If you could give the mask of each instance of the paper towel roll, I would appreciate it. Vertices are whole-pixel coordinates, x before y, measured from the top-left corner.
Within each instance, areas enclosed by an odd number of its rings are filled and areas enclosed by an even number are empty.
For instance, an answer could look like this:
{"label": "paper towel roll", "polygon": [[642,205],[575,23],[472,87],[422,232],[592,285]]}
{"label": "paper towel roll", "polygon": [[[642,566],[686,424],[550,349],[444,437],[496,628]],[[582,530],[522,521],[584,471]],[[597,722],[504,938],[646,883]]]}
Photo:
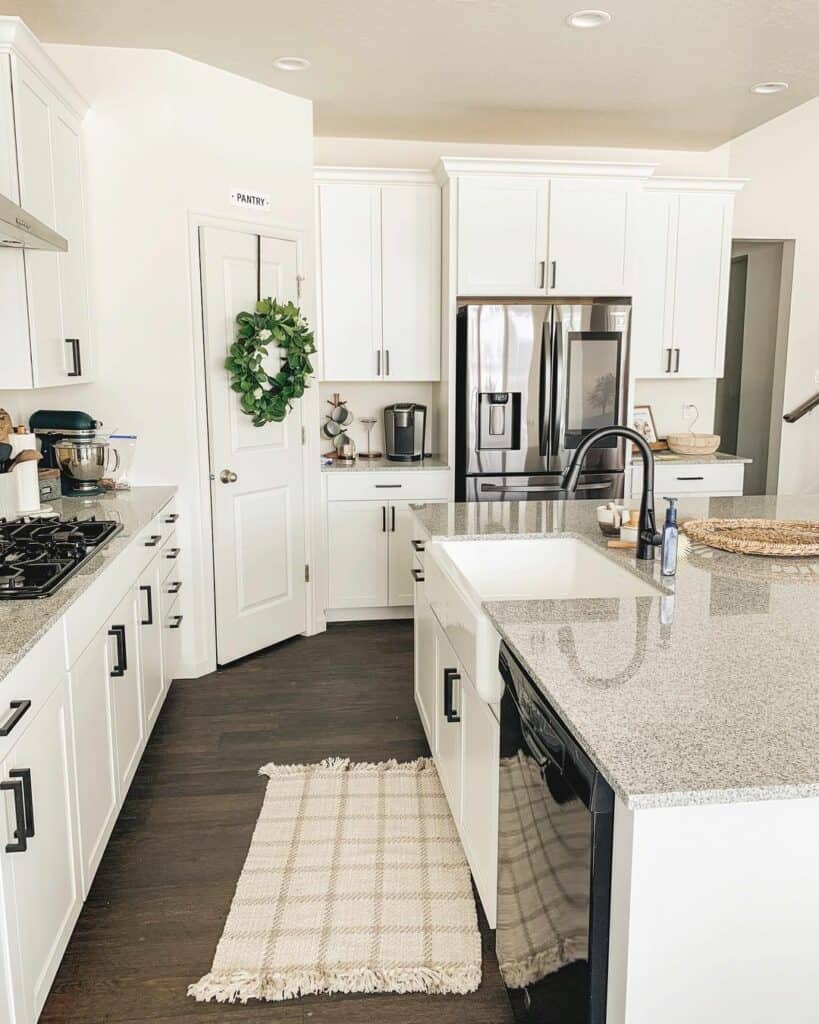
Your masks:
{"label": "paper towel roll", "polygon": [[38,463],[35,459],[19,464],[10,475],[16,478],[18,510],[21,515],[40,511],[40,500],[38,470]]}
{"label": "paper towel roll", "polygon": [[8,436],[8,442],[12,449],[12,459],[25,450],[36,450],[36,436],[32,433],[13,433]]}

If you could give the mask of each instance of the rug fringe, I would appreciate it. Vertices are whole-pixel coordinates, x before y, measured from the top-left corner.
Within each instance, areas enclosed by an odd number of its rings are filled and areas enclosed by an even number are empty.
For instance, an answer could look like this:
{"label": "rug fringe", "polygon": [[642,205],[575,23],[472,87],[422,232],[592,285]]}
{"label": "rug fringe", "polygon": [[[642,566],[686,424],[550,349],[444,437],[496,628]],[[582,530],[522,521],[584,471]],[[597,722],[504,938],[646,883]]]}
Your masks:
{"label": "rug fringe", "polygon": [[588,953],[582,943],[566,940],[550,948],[518,960],[505,961],[499,964],[501,974],[506,985],[511,988],[524,988],[534,984],[568,964],[587,957]]}
{"label": "rug fringe", "polygon": [[366,993],[387,992],[404,993],[417,992],[433,994],[465,994],[475,991],[481,983],[481,967],[477,966],[453,969],[409,968],[374,970],[365,967],[347,971],[320,970],[262,974],[239,971],[223,974],[208,973],[197,983],[189,986],[188,995],[201,1002],[214,1001],[224,1003],[246,1002],[250,999],[281,1001],[305,995],[359,992]]}
{"label": "rug fringe", "polygon": [[272,778],[305,774],[316,771],[339,772],[353,771],[358,772],[381,772],[402,771],[406,773],[417,773],[434,770],[434,760],[428,757],[420,757],[410,762],[400,762],[395,759],[376,763],[368,762],[352,762],[349,758],[331,757],[317,763],[307,764],[283,764],[269,763],[260,767],[259,774]]}

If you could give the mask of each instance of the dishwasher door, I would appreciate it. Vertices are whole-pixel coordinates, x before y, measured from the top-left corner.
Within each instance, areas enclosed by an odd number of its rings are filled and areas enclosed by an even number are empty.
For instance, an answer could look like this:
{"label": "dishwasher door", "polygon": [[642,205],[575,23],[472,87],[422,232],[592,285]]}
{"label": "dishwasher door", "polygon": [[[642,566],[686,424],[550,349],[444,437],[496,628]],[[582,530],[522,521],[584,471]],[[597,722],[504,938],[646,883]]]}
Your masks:
{"label": "dishwasher door", "polygon": [[535,1024],[605,1024],[608,958],[613,809],[613,791],[503,642],[499,657],[499,669],[506,685],[501,704],[500,783],[496,953],[517,1022]]}

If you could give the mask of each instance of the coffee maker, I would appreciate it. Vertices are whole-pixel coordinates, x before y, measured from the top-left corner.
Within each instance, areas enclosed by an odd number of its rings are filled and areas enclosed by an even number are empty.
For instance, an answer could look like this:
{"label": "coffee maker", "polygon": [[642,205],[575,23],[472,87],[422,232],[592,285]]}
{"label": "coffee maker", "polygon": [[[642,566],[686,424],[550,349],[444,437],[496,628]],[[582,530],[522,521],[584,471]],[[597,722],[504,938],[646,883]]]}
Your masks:
{"label": "coffee maker", "polygon": [[[40,467],[58,469],[61,474],[61,491],[64,496],[74,497],[99,495],[103,490],[98,481],[104,474],[104,467],[97,465],[100,453],[96,450],[104,444],[107,465],[107,442],[99,438],[98,431],[102,423],[83,411],[41,410],[32,414],[29,420],[29,427],[39,441],[42,455]],[[58,454],[58,445],[74,443],[77,447],[77,454],[83,459],[68,460]]]}
{"label": "coffee maker", "polygon": [[384,427],[386,456],[389,461],[421,461],[425,455],[426,406],[415,403],[397,403],[384,408]]}

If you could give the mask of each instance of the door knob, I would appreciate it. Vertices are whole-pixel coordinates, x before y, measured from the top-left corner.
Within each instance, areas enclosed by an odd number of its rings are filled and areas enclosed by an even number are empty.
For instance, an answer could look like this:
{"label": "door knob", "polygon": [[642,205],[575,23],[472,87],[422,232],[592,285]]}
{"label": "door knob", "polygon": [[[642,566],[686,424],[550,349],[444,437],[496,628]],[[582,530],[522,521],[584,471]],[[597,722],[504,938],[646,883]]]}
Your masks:
{"label": "door knob", "polygon": [[220,474],[220,478],[221,482],[226,484],[231,483],[235,483],[238,479],[236,473],[228,469],[223,469]]}

